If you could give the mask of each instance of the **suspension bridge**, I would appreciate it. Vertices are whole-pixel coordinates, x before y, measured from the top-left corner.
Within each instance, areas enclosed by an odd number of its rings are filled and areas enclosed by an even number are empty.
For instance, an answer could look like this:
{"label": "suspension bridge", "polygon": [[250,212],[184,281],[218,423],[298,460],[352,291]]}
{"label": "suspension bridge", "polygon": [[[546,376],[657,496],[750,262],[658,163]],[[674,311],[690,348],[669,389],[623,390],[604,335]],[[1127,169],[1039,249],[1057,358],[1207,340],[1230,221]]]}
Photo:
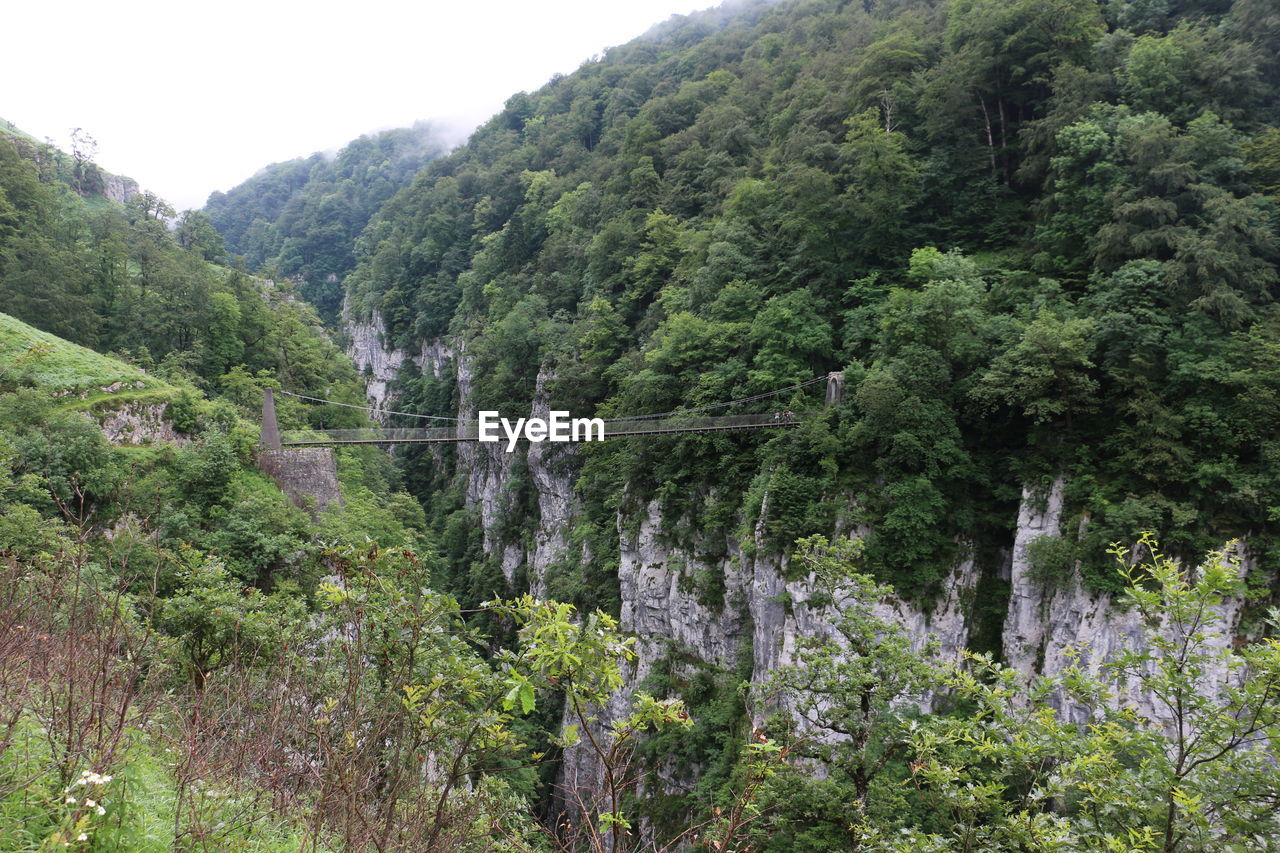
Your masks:
{"label": "suspension bridge", "polygon": [[[391,445],[495,440],[482,438],[480,421],[475,418],[455,418],[391,411],[328,400],[298,393],[281,391],[284,395],[316,403],[364,410],[376,416],[394,415],[434,422],[439,425],[418,427],[376,427],[353,429],[279,431],[273,391],[267,388],[264,395],[261,443],[266,450],[349,445]],[[838,371],[770,392],[678,411],[602,419],[602,438],[795,427],[815,412],[778,410],[762,413],[710,415],[706,412],[737,405],[757,404],[801,391],[822,382],[826,383],[825,406],[840,402],[843,392],[843,375]]]}

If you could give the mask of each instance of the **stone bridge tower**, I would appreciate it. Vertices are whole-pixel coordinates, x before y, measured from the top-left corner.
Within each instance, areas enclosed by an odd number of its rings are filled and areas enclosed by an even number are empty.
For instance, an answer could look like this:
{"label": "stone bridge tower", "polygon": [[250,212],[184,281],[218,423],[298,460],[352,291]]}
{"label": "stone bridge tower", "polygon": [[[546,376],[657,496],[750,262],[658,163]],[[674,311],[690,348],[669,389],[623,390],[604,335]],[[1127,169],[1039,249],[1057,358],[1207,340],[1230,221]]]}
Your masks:
{"label": "stone bridge tower", "polygon": [[283,492],[298,506],[308,511],[314,519],[329,505],[342,503],[333,448],[324,447],[284,448],[281,441],[272,389],[268,388],[264,391],[260,445],[258,456],[259,468],[274,479]]}

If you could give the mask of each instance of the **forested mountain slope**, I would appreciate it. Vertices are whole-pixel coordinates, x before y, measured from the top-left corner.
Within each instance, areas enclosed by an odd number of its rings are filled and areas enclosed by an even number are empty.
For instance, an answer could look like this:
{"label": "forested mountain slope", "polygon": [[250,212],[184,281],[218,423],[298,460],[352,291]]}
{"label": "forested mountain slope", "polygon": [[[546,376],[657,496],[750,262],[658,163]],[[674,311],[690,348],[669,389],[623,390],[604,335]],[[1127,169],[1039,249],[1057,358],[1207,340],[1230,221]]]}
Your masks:
{"label": "forested mountain slope", "polygon": [[[0,848],[100,850],[659,851],[1249,851],[1279,844],[1280,626],[1269,616],[1280,558],[1280,315],[1276,303],[1280,176],[1280,18],[1270,0],[784,0],[741,3],[673,20],[534,92],[518,94],[462,148],[434,160],[409,131],[361,140],[336,159],[289,163],[181,218],[148,193],[117,206],[0,136],[0,734]],[[295,506],[260,470],[255,419],[266,387],[311,394],[339,405],[279,401],[282,427],[362,427],[360,375],[390,424],[417,415],[631,415],[703,407],[786,388],[789,396],[713,410],[800,413],[795,429],[620,439],[585,445],[463,443],[335,453],[341,504]],[[342,313],[351,365],[292,286],[224,266],[227,244],[253,265],[303,277],[301,292]],[[798,384],[838,371],[844,398],[824,403]],[[142,432],[108,428],[113,413],[138,405]]]}
{"label": "forested mountain slope", "polygon": [[322,153],[271,165],[228,192],[213,192],[204,209],[232,255],[241,256],[248,269],[270,268],[275,275],[302,279],[301,293],[329,321],[335,320],[341,303],[341,280],[355,265],[355,240],[385,200],[407,185],[422,167],[446,150],[441,137],[428,123],[359,137],[331,156]]}
{"label": "forested mountain slope", "polygon": [[[1152,529],[1174,556],[1190,561],[1235,536],[1246,541],[1242,570],[1261,599],[1274,588],[1280,473],[1275,415],[1280,386],[1276,288],[1280,17],[1269,2],[1100,3],[1095,1],[809,2],[739,5],[672,21],[532,93],[518,94],[463,147],[434,163],[383,208],[362,237],[359,265],[347,279],[353,354],[387,407],[444,416],[494,408],[520,415],[560,408],[606,416],[668,411],[754,395],[842,369],[847,393],[838,409],[785,435],[696,436],[620,441],[567,453],[532,445],[511,455],[468,448],[400,453],[407,480],[441,531],[442,585],[473,604],[504,585],[616,611],[641,640],[623,695],[642,687],[686,699],[698,723],[689,739],[662,738],[649,757],[680,781],[647,805],[660,824],[742,768],[730,734],[745,724],[738,683],[765,684],[813,636],[829,636],[835,617],[789,551],[799,536],[855,533],[866,543],[857,565],[898,590],[893,616],[919,646],[933,633],[949,655],[963,646],[993,653],[1022,673],[1067,671],[1080,644],[1114,652],[1136,635],[1131,613],[1112,599],[1124,583],[1108,547]],[[818,782],[787,808],[813,809],[775,849],[836,849],[843,842],[814,840],[843,819]],[[1258,612],[1236,599],[1223,618],[1229,632],[1254,632]],[[566,778],[593,772],[570,751]]]}
{"label": "forested mountain slope", "polygon": [[[830,530],[838,518],[869,529],[867,558],[877,574],[911,595],[926,595],[968,548],[1008,547],[1021,486],[1066,477],[1069,513],[1082,538],[1054,553],[1061,566],[1079,557],[1092,584],[1109,585],[1105,544],[1150,527],[1185,554],[1246,532],[1260,555],[1272,553],[1278,472],[1270,412],[1276,398],[1276,208],[1280,24],[1270,4],[961,0],[949,2],[751,4],[674,20],[533,93],[517,95],[459,151],[437,161],[383,209],[361,240],[362,260],[347,285],[357,315],[380,314],[388,346],[412,351],[440,337],[464,342],[474,371],[473,406],[527,407],[540,374],[553,404],[608,414],[669,410],[769,391],[838,368],[847,376],[847,406],[828,424],[765,443],[694,438],[616,446],[589,461],[578,492],[599,509],[660,497],[681,512],[763,526],[769,547],[783,549],[800,534]],[[401,384],[402,404],[429,397],[446,413],[448,390],[410,377]]]}
{"label": "forested mountain slope", "polygon": [[[254,465],[264,387],[320,387],[330,399],[359,402],[361,385],[351,362],[328,337],[311,307],[289,290],[211,262],[221,251],[220,235],[190,211],[180,217],[152,193],[136,193],[122,204],[74,185],[67,169],[41,167],[70,161],[70,157],[0,135],[0,311],[0,408],[0,452],[6,473],[24,485],[9,495],[12,511],[32,516],[47,540],[70,542],[71,529],[96,547],[113,538],[112,526],[140,526],[138,548],[220,550],[229,567],[247,582],[267,587],[315,560],[322,528],[329,540],[387,536],[387,545],[418,542],[387,509],[394,482],[386,461],[374,450],[341,455],[339,467],[347,508],[307,520]],[[366,424],[358,410],[340,406],[315,407],[284,399],[278,413],[286,429]],[[0,552],[26,553],[0,536]],[[82,172],[93,175],[97,167],[82,161]],[[409,521],[421,516],[401,503]]]}
{"label": "forested mountain slope", "polygon": [[[0,849],[97,849],[135,853],[170,850],[196,832],[218,847],[278,851],[297,849],[303,835],[293,821],[297,807],[269,808],[254,763],[266,741],[246,747],[259,710],[277,703],[290,646],[315,642],[305,625],[322,631],[312,600],[318,578],[329,571],[335,546],[420,548],[426,534],[421,506],[395,487],[387,458],[373,449],[340,452],[335,470],[340,502],[311,514],[294,505],[255,464],[262,388],[276,380],[244,373],[208,400],[177,370],[165,381],[138,367],[98,354],[0,313],[0,662],[6,737],[0,744]],[[305,428],[308,412],[287,403],[279,410],[284,424]],[[316,660],[317,679],[330,677],[333,663]],[[312,847],[338,850],[319,833],[312,833]],[[201,788],[212,784],[226,793],[207,798]]]}
{"label": "forested mountain slope", "polygon": [[50,143],[40,141],[10,122],[0,118],[0,134],[24,156],[35,164],[42,180],[62,182],[81,198],[110,200],[121,204],[140,191],[138,184],[131,178],[106,172],[93,161],[97,151],[97,141],[82,128],[75,128],[71,133],[72,152],[68,154]]}

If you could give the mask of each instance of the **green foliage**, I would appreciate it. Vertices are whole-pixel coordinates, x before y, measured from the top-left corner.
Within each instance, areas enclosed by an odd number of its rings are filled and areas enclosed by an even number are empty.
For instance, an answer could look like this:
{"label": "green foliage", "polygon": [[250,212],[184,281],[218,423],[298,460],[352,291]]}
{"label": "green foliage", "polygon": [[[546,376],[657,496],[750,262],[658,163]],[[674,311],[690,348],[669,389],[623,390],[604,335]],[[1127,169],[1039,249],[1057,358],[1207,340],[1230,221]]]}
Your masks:
{"label": "green foliage", "polygon": [[199,408],[195,396],[188,390],[184,390],[165,407],[164,414],[166,419],[170,421],[177,432],[189,435],[194,435],[200,431],[201,425]]}
{"label": "green foliage", "polygon": [[342,298],[341,281],[355,265],[354,250],[357,238],[375,212],[396,191],[408,185],[417,171],[442,152],[443,146],[430,126],[422,123],[411,128],[386,131],[362,137],[347,144],[333,158],[322,154],[271,165],[230,191],[212,193],[203,211],[185,211],[178,230],[178,240],[186,247],[189,240],[207,259],[218,262],[223,249],[241,258],[249,269],[276,270],[278,275],[302,279],[301,293],[328,323],[337,323]]}
{"label": "green foliage", "polygon": [[[0,231],[0,306],[13,317],[0,317],[0,388],[14,383],[9,364],[38,343],[52,347],[19,372],[37,384],[98,395],[103,387],[124,383],[134,389],[169,390],[169,385],[148,373],[215,391],[219,377],[240,366],[253,375],[266,371],[282,383],[349,396],[356,392],[355,379],[332,343],[319,334],[315,311],[296,299],[286,284],[270,288],[242,273],[213,265],[220,259],[219,236],[203,213],[187,211],[171,233],[167,221],[175,215],[164,201],[149,193],[136,193],[123,205],[91,205],[53,178],[41,180],[39,152],[17,148],[6,135],[0,137]],[[66,341],[135,358],[139,368],[117,365]],[[26,328],[16,319],[36,325],[40,332]]]}
{"label": "green foliage", "polygon": [[342,501],[327,508],[321,517],[322,539],[344,545],[355,546],[371,541],[385,548],[403,548],[416,552],[425,548],[427,521],[422,505],[406,491],[392,491],[388,478],[390,465],[386,457],[372,447],[338,451],[338,462]]}
{"label": "green foliage", "polygon": [[[1181,581],[1160,556],[1142,584],[1115,574],[1107,545],[1155,528],[1174,555],[1189,560],[1231,536],[1247,535],[1264,574],[1275,566],[1280,486],[1280,314],[1275,301],[1279,23],[1265,0],[964,0],[867,3],[785,0],[679,17],[509,103],[464,146],[443,158],[413,130],[362,138],[336,156],[282,163],[167,228],[174,211],[144,192],[121,208],[84,202],[102,176],[80,152],[69,158],[0,139],[0,306],[43,329],[134,359],[131,372],[17,324],[0,326],[0,493],[0,544],[7,560],[44,561],[75,537],[139,593],[151,582],[232,661],[220,669],[254,683],[270,668],[238,667],[271,646],[251,640],[266,592],[326,575],[327,636],[308,675],[316,704],[291,749],[364,774],[324,790],[346,847],[391,846],[424,825],[440,846],[501,834],[489,820],[551,780],[515,767],[544,746],[591,750],[611,773],[579,841],[621,849],[641,837],[628,772],[641,729],[661,723],[652,754],[707,772],[697,793],[652,800],[656,826],[704,814],[724,850],[746,822],[768,825],[771,850],[879,849],[1247,849],[1251,807],[1227,813],[1214,792],[1270,793],[1251,748],[1194,754],[1179,771],[1178,744],[1102,697],[1137,679],[1181,700],[1195,747],[1226,743],[1259,697],[1245,684],[1220,687],[1233,716],[1214,715],[1182,686],[1241,663],[1193,629],[1181,648],[1148,646],[1031,685],[985,661],[948,675],[957,714],[909,726],[900,710],[926,667],[872,608],[887,590],[923,603],[963,557],[984,570],[972,623],[992,651],[1007,593],[996,576],[1025,484],[1066,480],[1065,535],[1041,537],[1028,553],[1037,581],[1081,577],[1092,589],[1116,592],[1166,626],[1233,586],[1218,568]],[[612,442],[551,463],[576,482],[567,553],[542,579],[564,605],[526,600],[460,613],[510,591],[501,567],[509,548],[528,549],[537,506],[532,467],[516,463],[496,516],[465,505],[473,461],[455,448],[411,448],[391,466],[377,451],[340,455],[343,502],[314,524],[251,469],[253,417],[264,387],[297,389],[358,405],[359,382],[286,278],[331,321],[345,295],[356,317],[381,315],[388,344],[414,352],[437,338],[467,363],[470,384],[405,367],[394,388],[404,410],[447,417],[466,405],[522,412],[542,393],[552,405],[602,417],[698,408],[844,370],[845,401],[793,429]],[[835,529],[867,531],[855,573],[841,547],[811,541],[791,557],[794,581],[815,571],[833,602],[853,602],[775,684],[816,726],[853,737],[749,746],[734,677],[674,659],[617,729],[591,722],[621,680],[619,538],[655,503],[671,542],[715,565],[736,537],[747,559]],[[112,450],[79,414],[123,393],[164,403],[192,446]],[[353,410],[280,400],[282,424],[318,428],[362,423]],[[731,414],[818,410],[817,390],[712,411]],[[770,769],[777,745],[832,768],[822,780]],[[225,569],[199,584],[175,568],[187,545]],[[684,591],[725,609],[723,577],[690,574]],[[217,266],[221,241],[274,286]],[[245,623],[199,622],[203,600],[222,602]],[[1258,674],[1274,667],[1266,643],[1237,654]],[[1067,699],[1092,716],[1080,727],[1045,710]],[[734,799],[765,779],[772,810]],[[687,729],[677,694],[712,722]],[[580,721],[572,732],[554,723],[563,698]],[[318,538],[362,549],[320,555]],[[429,766],[448,782],[415,788]],[[40,394],[73,390],[55,406]]]}
{"label": "green foliage", "polygon": [[[140,853],[164,853],[175,848],[175,826],[183,823],[177,787],[161,742],[133,730],[125,764],[99,776],[105,782],[75,786],[70,793],[45,780],[0,799],[0,844],[16,853],[26,853],[54,849],[125,851]],[[212,788],[199,799],[207,826],[221,826],[217,841],[256,853],[286,853],[305,843],[302,834],[285,821],[253,814],[253,797]],[[39,773],[41,756],[34,719],[22,719],[16,727],[15,745],[0,758],[0,777],[7,780]],[[87,836],[86,842],[76,843],[81,833]],[[335,849],[322,843],[317,850]]]}
{"label": "green foliage", "polygon": [[225,247],[224,242],[208,215],[201,211],[187,210],[182,213],[177,225],[175,237],[179,245],[184,249],[200,255],[206,260],[215,263],[222,263],[225,259]]}
{"label": "green foliage", "polygon": [[[346,286],[357,316],[380,311],[391,344],[414,350],[424,341],[447,336],[470,354],[476,406],[525,411],[541,383],[552,404],[604,416],[670,411],[739,398],[844,368],[847,399],[819,437],[689,436],[586,452],[578,486],[589,528],[599,532],[657,498],[671,535],[709,522],[745,532],[748,547],[779,551],[847,516],[868,528],[866,568],[910,598],[927,598],[969,544],[985,555],[1006,544],[1023,482],[1062,472],[1091,520],[1078,551],[1089,584],[1113,589],[1104,545],[1154,525],[1178,553],[1198,553],[1219,537],[1274,529],[1265,498],[1280,471],[1240,414],[1268,380],[1247,354],[1273,322],[1276,245],[1272,167],[1277,99],[1265,86],[1275,20],[1256,3],[996,2],[853,4],[825,1],[767,5],[673,21],[510,104],[457,151],[432,162],[372,218]],[[421,495],[457,487],[457,459],[417,454],[411,487]],[[399,388],[409,406],[445,416],[454,409],[407,374]],[[812,397],[725,409],[725,413],[818,407]],[[567,595],[582,592],[573,566],[555,573]],[[607,576],[608,557],[592,555],[581,576]],[[514,543],[528,531],[508,524],[496,537]],[[443,527],[447,514],[428,510],[429,524]]]}
{"label": "green foliage", "polygon": [[498,657],[507,690],[501,702],[508,711],[517,707],[526,715],[534,709],[538,688],[552,688],[563,694],[567,721],[555,741],[561,748],[586,748],[602,770],[603,791],[580,804],[586,813],[578,815],[592,849],[636,850],[631,823],[623,808],[624,794],[635,789],[639,780],[629,773],[630,757],[639,736],[647,730],[674,727],[691,728],[693,723],[680,699],[657,699],[645,693],[634,693],[627,714],[612,721],[607,730],[597,733],[599,716],[623,683],[621,664],[634,659],[633,638],[622,638],[615,619],[597,610],[576,622],[572,605],[542,601],[526,596],[511,602],[492,602],[487,606],[500,615],[513,619],[519,626],[520,652],[503,651]]}
{"label": "green foliage", "polygon": [[[1149,534],[1138,543],[1144,558],[1136,564],[1125,549],[1113,549],[1125,582],[1124,604],[1133,609],[1140,632],[1128,646],[1105,660],[1090,660],[1089,649],[1077,650],[1074,664],[1055,676],[1030,681],[984,658],[971,658],[972,667],[956,667],[946,684],[974,708],[972,714],[933,718],[911,728],[914,780],[947,824],[941,831],[874,832],[875,849],[906,851],[945,849],[1186,851],[1255,849],[1274,843],[1276,778],[1270,766],[1280,724],[1271,695],[1280,676],[1280,649],[1270,637],[1233,649],[1218,609],[1225,596],[1240,594],[1239,561],[1230,548],[1215,552],[1192,574],[1161,553]],[[1157,723],[1140,716],[1132,701],[1139,692],[1152,698]],[[1053,709],[1058,702],[1077,708],[1084,725],[1065,719]]]}
{"label": "green foliage", "polygon": [[25,503],[13,502],[0,505],[0,542],[5,543],[3,550],[20,559],[33,559],[39,555],[52,553],[69,544],[65,532],[59,525],[42,516],[36,509]]}
{"label": "green foliage", "polygon": [[1068,420],[1075,412],[1087,412],[1094,404],[1099,384],[1087,372],[1093,365],[1088,356],[1095,327],[1092,320],[1086,318],[1060,319],[1043,307],[1025,329],[1020,340],[997,357],[974,390],[974,396],[980,401],[994,403],[998,401],[1021,409],[1023,415],[1038,424],[1058,420]]}
{"label": "green foliage", "polygon": [[870,812],[872,795],[881,776],[906,743],[900,739],[904,724],[903,705],[932,688],[939,674],[932,659],[937,647],[912,648],[911,639],[900,626],[872,612],[891,592],[855,568],[863,552],[860,543],[842,539],[831,542],[817,535],[799,542],[794,559],[814,581],[815,594],[804,606],[837,608],[826,632],[800,641],[794,662],[775,670],[760,693],[796,719],[794,752],[820,763],[845,806],[837,822],[854,839],[853,850],[860,846],[856,839],[889,815]]}
{"label": "green foliage", "polygon": [[1258,106],[1263,96],[1252,46],[1234,39],[1223,29],[1203,21],[1184,21],[1165,33],[1151,32],[1141,35],[1130,48],[1118,75],[1124,98],[1138,110],[1159,112],[1181,125],[1208,111],[1234,122],[1239,122]]}
{"label": "green foliage", "polygon": [[0,314],[0,388],[8,391],[22,386],[37,387],[53,391],[100,392],[101,387],[121,383],[133,388],[151,391],[170,391],[172,386],[132,366],[61,339],[6,314]]}
{"label": "green foliage", "polygon": [[238,583],[222,565],[213,559],[188,558],[189,566],[180,579],[180,585],[175,594],[166,599],[158,619],[158,626],[177,640],[182,668],[197,691],[201,691],[214,671],[233,664],[250,665],[257,658],[271,654],[289,628],[289,620],[298,618],[297,602],[283,596],[264,596],[257,590]]}
{"label": "green foliage", "polygon": [[27,478],[27,493],[34,498],[37,490],[45,492],[44,509],[52,509],[49,498],[67,515],[87,521],[112,500],[123,478],[123,473],[99,428],[81,413],[55,410],[49,398],[42,392],[27,390],[0,396],[0,427],[8,430],[13,453],[13,470],[16,475]]}
{"label": "green foliage", "polygon": [[1032,540],[1027,547],[1027,559],[1030,570],[1030,576],[1037,582],[1049,587],[1071,579],[1076,567],[1077,544],[1068,538],[1057,536],[1041,536]]}

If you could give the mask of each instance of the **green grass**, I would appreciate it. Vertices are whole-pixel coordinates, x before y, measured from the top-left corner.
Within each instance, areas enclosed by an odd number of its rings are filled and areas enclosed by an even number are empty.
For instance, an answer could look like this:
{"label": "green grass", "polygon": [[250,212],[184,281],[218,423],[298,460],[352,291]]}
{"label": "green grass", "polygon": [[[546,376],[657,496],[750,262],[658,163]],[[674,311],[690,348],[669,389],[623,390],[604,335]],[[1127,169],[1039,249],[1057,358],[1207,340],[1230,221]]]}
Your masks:
{"label": "green grass", "polygon": [[[51,392],[67,394],[67,403],[77,408],[96,406],[104,401],[150,393],[160,397],[176,394],[178,389],[159,379],[148,375],[138,368],[39,330],[6,314],[0,314],[0,385],[31,384]],[[111,391],[102,390],[123,382],[121,388]]]}
{"label": "green grass", "polygon": [[21,139],[27,142],[39,145],[43,143],[30,134],[26,132],[7,120],[0,118],[0,133]]}
{"label": "green grass", "polygon": [[160,388],[138,390],[126,387],[112,393],[104,393],[96,389],[83,398],[78,395],[73,395],[66,399],[62,407],[86,411],[92,414],[105,414],[110,411],[120,409],[125,402],[143,405],[168,402],[181,390],[163,384]]}

